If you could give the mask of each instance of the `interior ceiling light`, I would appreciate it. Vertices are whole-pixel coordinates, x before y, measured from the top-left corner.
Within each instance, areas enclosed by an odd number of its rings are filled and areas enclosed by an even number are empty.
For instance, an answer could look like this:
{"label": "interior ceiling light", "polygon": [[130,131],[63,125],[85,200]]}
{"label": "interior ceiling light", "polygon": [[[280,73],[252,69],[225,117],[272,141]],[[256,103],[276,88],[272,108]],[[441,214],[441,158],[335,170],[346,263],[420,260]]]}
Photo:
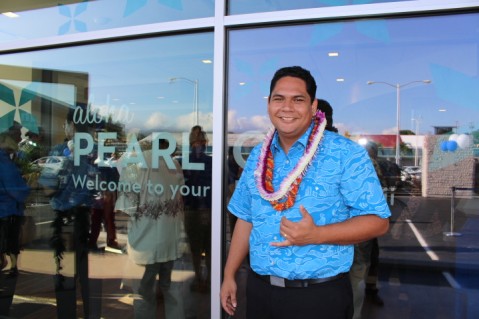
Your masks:
{"label": "interior ceiling light", "polygon": [[444,108],[441,108],[437,111],[441,112],[445,112],[448,111]]}
{"label": "interior ceiling light", "polygon": [[2,15],[3,15],[10,18],[17,18],[20,16],[12,12],[3,12]]}
{"label": "interior ceiling light", "polygon": [[204,59],[201,61],[205,64],[211,64],[212,62],[212,60],[208,59]]}
{"label": "interior ceiling light", "polygon": [[343,82],[346,80],[343,78],[337,78],[336,81],[339,82]]}
{"label": "interior ceiling light", "polygon": [[241,86],[243,86],[247,83],[245,82],[239,82],[240,87]]}
{"label": "interior ceiling light", "polygon": [[329,52],[328,55],[330,57],[335,57],[339,56],[339,52]]}

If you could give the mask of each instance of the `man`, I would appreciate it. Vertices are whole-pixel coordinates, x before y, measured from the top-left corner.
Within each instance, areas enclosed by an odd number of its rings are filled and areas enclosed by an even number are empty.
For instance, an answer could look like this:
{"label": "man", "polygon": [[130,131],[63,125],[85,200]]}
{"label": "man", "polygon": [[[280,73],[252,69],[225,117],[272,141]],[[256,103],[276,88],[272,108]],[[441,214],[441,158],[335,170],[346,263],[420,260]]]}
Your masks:
{"label": "man", "polygon": [[221,293],[222,306],[228,314],[233,315],[237,306],[235,273],[249,251],[252,272],[248,275],[246,312],[248,318],[351,318],[353,313],[351,284],[347,275],[353,259],[353,244],[382,235],[387,231],[390,213],[372,163],[363,147],[335,133],[324,130],[326,123],[323,113],[317,113],[316,84],[310,72],[300,67],[286,67],[277,71],[271,82],[268,103],[268,113],[274,128],[267,136],[264,142],[251,152],[235,191],[227,207],[238,218],[234,231],[225,270]]}
{"label": "man", "polygon": [[[190,148],[189,163],[201,163],[204,168],[200,170],[186,169],[183,171],[185,179],[185,183],[191,191],[185,198],[185,229],[189,241],[195,278],[191,286],[192,291],[206,292],[209,288],[211,262],[211,193],[204,192],[211,189],[212,161],[212,157],[206,154],[208,140],[207,135],[201,126],[197,125],[192,127],[189,138]],[[196,190],[202,190],[200,195],[193,192]]]}
{"label": "man", "polygon": [[[18,148],[18,144],[21,140],[21,130],[22,126],[18,122],[14,121],[13,125],[7,130],[0,133],[0,270],[7,266],[5,255],[10,256],[10,269],[8,273],[9,278],[18,276],[17,260],[20,253],[20,236],[21,226],[24,219],[24,215],[25,203],[31,190],[25,181],[19,168],[14,161]],[[0,317],[3,313],[0,310]]]}
{"label": "man", "polygon": [[337,128],[333,126],[333,109],[329,102],[323,99],[317,99],[317,106],[318,110],[324,113],[326,118],[327,123],[325,129],[326,130],[338,133],[338,129]]}
{"label": "man", "polygon": [[[184,215],[183,200],[180,192],[173,192],[173,187],[181,187],[184,183],[184,179],[179,162],[173,161],[175,168],[170,170],[164,157],[160,157],[158,167],[154,168],[152,162],[154,151],[146,144],[141,147],[146,165],[132,164],[123,168],[119,178],[122,183],[133,185],[135,183],[142,188],[139,193],[131,189],[119,191],[118,198],[115,205],[115,211],[129,214],[128,229],[128,256],[136,264],[144,268],[142,279],[133,283],[134,292],[138,295],[133,302],[134,318],[151,319],[160,317],[179,319],[185,318],[183,299],[180,295],[181,291],[172,281],[173,266],[176,260],[182,257],[183,251],[181,247]],[[162,307],[158,305],[157,287],[161,290],[164,302]],[[160,149],[168,149],[169,145],[168,141],[161,139],[158,144]],[[125,157],[132,154],[124,153]],[[164,315],[159,313],[164,310]],[[160,192],[160,186],[164,187]]]}
{"label": "man", "polygon": [[[39,179],[39,184],[45,188],[45,193],[51,196],[50,203],[52,208],[55,212],[55,218],[52,223],[53,232],[50,242],[54,252],[54,258],[56,266],[55,283],[55,290],[57,298],[57,318],[76,318],[77,314],[76,301],[76,288],[79,283],[81,296],[83,303],[83,309],[84,317],[97,317],[101,311],[101,303],[95,296],[98,292],[99,282],[89,278],[89,263],[88,240],[90,225],[90,212],[94,197],[95,191],[86,186],[93,181],[97,173],[93,161],[93,156],[80,156],[80,163],[75,165],[73,159],[74,146],[73,141],[76,134],[81,133],[90,133],[91,128],[85,120],[87,113],[83,113],[80,119],[75,119],[75,111],[87,109],[85,103],[80,103],[74,108],[69,108],[64,124],[64,133],[68,142],[61,146],[71,154],[58,174],[53,174],[44,168]],[[68,249],[74,249],[74,272],[73,276],[62,274],[64,253]],[[74,226],[71,241],[65,242],[64,235],[64,226]],[[84,178],[85,184],[76,183],[79,178]],[[85,148],[83,140],[79,146],[74,147]],[[71,289],[72,293],[64,294]],[[60,298],[65,295],[69,298]]]}
{"label": "man", "polygon": [[[354,259],[350,271],[350,278],[353,290],[354,314],[353,319],[360,319],[366,292],[373,303],[379,306],[383,306],[384,304],[378,293],[377,283],[379,260],[379,247],[378,238],[372,238],[372,239],[359,243],[355,244],[354,251]],[[387,185],[378,162],[378,145],[370,140],[364,147],[372,161],[380,182],[383,189],[387,189]]]}

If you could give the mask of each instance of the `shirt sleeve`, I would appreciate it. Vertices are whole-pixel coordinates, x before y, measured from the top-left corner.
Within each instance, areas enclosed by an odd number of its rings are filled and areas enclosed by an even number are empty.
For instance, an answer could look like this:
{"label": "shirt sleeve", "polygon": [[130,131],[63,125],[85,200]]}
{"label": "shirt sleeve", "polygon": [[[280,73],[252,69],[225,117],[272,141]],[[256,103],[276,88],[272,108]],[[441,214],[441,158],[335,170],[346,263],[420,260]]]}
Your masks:
{"label": "shirt sleeve", "polygon": [[344,163],[340,189],[346,204],[350,209],[350,217],[373,214],[383,218],[388,218],[391,214],[373,164],[369,156],[364,148],[358,144],[352,143],[352,147],[344,156]]}

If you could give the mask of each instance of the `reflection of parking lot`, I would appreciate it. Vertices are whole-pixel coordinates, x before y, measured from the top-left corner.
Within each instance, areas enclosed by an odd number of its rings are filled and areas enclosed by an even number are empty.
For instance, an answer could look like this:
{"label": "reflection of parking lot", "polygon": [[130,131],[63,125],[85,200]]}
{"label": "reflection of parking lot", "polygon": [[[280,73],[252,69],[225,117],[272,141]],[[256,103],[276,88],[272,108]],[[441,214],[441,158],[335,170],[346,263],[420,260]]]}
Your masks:
{"label": "reflection of parking lot", "polygon": [[[22,234],[22,241],[23,245],[28,245],[36,241],[48,241],[52,236],[53,229],[52,228],[52,224],[55,218],[55,213],[51,206],[48,202],[48,198],[43,195],[40,190],[33,190],[34,201],[25,208],[25,221]],[[121,213],[117,213],[115,216],[115,222],[118,238],[119,239],[123,239],[122,244],[126,244],[126,239],[128,219],[128,215]],[[103,230],[99,240],[106,239],[106,235]],[[65,232],[72,231],[68,226],[64,230]]]}
{"label": "reflection of parking lot", "polygon": [[[363,312],[364,318],[456,318],[458,312],[465,314],[464,318],[479,318],[479,309],[476,303],[479,296],[479,213],[477,213],[477,198],[464,198],[457,200],[454,231],[461,233],[458,237],[444,236],[451,229],[451,199],[447,197],[437,198],[427,198],[419,196],[405,196],[397,195],[394,203],[391,207],[392,214],[390,228],[387,234],[380,238],[380,294],[385,302],[384,309],[366,304]],[[428,299],[437,301],[434,305],[426,306]]]}
{"label": "reflection of parking lot", "polygon": [[419,182],[420,184],[421,179],[422,171],[421,167],[417,166],[404,166],[402,169],[402,179],[405,181],[415,182]]}
{"label": "reflection of parking lot", "polygon": [[64,166],[67,160],[67,157],[63,156],[45,156],[47,157],[42,157],[38,159],[37,159],[31,163],[33,167],[37,168],[40,170],[45,170],[52,174],[58,174],[59,172]]}

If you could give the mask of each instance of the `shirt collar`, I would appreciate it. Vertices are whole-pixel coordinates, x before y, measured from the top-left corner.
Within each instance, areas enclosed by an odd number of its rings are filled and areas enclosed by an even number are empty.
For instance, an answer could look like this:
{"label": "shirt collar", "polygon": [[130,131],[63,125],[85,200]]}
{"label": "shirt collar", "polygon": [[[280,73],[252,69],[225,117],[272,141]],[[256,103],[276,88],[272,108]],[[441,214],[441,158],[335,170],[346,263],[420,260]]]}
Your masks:
{"label": "shirt collar", "polygon": [[[313,120],[312,122],[307,130],[293,145],[293,147],[296,145],[302,145],[303,148],[306,148],[308,141],[310,135],[314,124]],[[278,151],[278,150],[282,149],[279,143],[279,139],[277,131],[275,131],[272,142],[270,148],[272,152]]]}

